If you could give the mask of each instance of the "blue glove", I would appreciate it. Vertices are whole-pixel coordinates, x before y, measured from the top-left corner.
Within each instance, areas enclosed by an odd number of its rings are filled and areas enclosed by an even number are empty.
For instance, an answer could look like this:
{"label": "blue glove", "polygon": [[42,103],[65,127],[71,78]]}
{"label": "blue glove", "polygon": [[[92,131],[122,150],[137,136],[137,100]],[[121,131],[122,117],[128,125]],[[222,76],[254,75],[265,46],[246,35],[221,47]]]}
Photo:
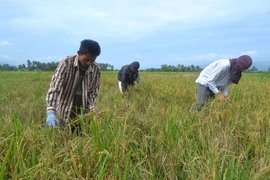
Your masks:
{"label": "blue glove", "polygon": [[58,122],[56,118],[55,112],[48,112],[47,115],[46,124],[49,126],[53,126],[51,127],[56,128],[58,126]]}

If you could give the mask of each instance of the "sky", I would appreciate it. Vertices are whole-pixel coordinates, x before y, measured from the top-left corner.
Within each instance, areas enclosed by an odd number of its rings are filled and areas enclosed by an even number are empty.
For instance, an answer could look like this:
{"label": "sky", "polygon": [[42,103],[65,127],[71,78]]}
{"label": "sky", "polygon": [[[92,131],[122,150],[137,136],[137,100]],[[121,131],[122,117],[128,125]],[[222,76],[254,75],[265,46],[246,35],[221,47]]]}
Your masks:
{"label": "sky", "polygon": [[216,60],[235,58],[245,54],[250,55],[253,60],[253,65],[262,70],[270,68],[270,0],[146,0],[105,0],[101,1],[93,0],[21,0],[0,0],[0,65],[5,63],[12,65],[27,64],[27,60],[43,62],[58,62],[66,56],[76,54],[83,39],[91,39],[97,41],[101,47],[101,55],[95,60],[99,63],[108,63],[119,69],[124,65],[129,64],[134,61],[140,61],[140,69],[159,68],[164,64],[177,66],[179,64],[187,66],[192,65],[203,67]]}

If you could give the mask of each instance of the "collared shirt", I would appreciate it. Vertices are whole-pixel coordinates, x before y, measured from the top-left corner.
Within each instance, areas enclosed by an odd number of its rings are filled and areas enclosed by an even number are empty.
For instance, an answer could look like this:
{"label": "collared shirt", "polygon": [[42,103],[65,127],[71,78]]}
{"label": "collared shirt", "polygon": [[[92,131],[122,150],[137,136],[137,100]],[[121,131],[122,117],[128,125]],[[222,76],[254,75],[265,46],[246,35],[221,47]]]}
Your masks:
{"label": "collared shirt", "polygon": [[77,116],[77,115],[82,113],[81,109],[82,107],[82,93],[83,95],[82,88],[82,84],[83,80],[85,77],[85,73],[87,69],[82,68],[80,64],[81,63],[77,63],[79,64],[79,79],[76,87],[74,99],[72,111],[70,117],[71,118],[73,118]]}
{"label": "collared shirt", "polygon": [[[138,70],[134,72],[131,70],[130,65],[126,65],[122,66],[122,67],[118,73],[118,80],[121,81],[121,85],[122,89],[123,92],[127,91],[128,87],[128,85],[134,85],[134,83],[138,78],[139,77],[139,73]],[[140,80],[136,81],[138,82]]]}
{"label": "collared shirt", "polygon": [[[76,87],[79,80],[79,74],[78,54],[73,56],[69,56],[65,58],[61,61],[56,69],[51,81],[49,90],[48,91],[46,99],[47,103],[47,111],[55,111],[57,110],[60,117],[64,121],[68,122],[72,110],[74,98],[76,91]],[[82,82],[82,106],[85,111],[90,111],[96,104],[97,97],[100,86],[100,69],[97,63],[94,61],[93,65],[88,68],[85,73],[85,76]]]}
{"label": "collared shirt", "polygon": [[223,94],[223,95],[227,96],[228,94],[228,86],[232,83],[230,79],[230,63],[228,59],[220,59],[222,60],[218,60],[212,63],[205,68],[203,70],[198,77],[195,82],[210,88],[210,90],[214,92],[214,93],[218,93],[220,89]]}

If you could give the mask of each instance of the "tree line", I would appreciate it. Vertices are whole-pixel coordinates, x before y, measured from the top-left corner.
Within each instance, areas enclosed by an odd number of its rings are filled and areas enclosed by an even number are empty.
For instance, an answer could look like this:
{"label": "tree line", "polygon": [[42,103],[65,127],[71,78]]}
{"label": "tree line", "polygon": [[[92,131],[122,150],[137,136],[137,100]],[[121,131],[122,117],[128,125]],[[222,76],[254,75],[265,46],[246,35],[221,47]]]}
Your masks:
{"label": "tree line", "polygon": [[[22,64],[18,66],[11,66],[7,64],[0,65],[0,71],[54,71],[58,65],[59,62],[54,62],[42,63],[38,61],[33,61],[27,60],[27,64]],[[179,64],[176,66],[172,65],[162,64],[160,68],[150,68],[140,71],[157,72],[157,71],[164,72],[198,72],[202,71],[203,68],[199,67],[201,66],[197,66],[191,65],[187,66]],[[98,63],[101,69],[101,71],[112,71],[116,70],[113,65],[106,63]],[[252,67],[244,72],[252,73],[261,72],[263,71],[258,71],[258,69],[254,66],[253,65]],[[267,71],[270,72],[270,66]]]}
{"label": "tree line", "polygon": [[33,61],[27,60],[27,64],[21,64],[17,66],[11,66],[8,64],[6,64],[0,65],[0,71],[54,71],[56,68],[58,64],[59,63],[54,62],[42,63],[38,61]]}
{"label": "tree line", "polygon": [[[0,63],[0,71],[54,71],[57,67],[59,63],[60,62],[54,62],[42,63],[38,61],[33,61],[27,60],[27,63],[25,64],[21,64],[17,66],[12,66],[8,64],[5,64],[1,65]],[[114,66],[107,63],[99,63],[99,65],[102,71],[112,71],[114,70]]]}

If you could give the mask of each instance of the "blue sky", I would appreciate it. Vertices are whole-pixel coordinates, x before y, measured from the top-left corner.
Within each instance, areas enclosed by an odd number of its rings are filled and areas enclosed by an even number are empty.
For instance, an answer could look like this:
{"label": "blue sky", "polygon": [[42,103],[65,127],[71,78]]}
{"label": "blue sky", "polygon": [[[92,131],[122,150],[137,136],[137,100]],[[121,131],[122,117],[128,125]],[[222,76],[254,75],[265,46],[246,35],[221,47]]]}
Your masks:
{"label": "blue sky", "polygon": [[270,0],[264,0],[162,0],[134,0],[130,1],[120,0],[105,0],[101,1],[87,0],[41,0],[0,0],[0,9],[1,13],[0,20],[0,63],[6,63],[13,65],[26,64],[27,60],[45,62],[57,62],[68,55],[76,54],[82,39],[95,39],[101,46],[101,55],[97,58],[97,62],[112,64],[118,70],[122,65],[129,64],[134,61],[140,61],[141,69],[152,68],[160,68],[162,64],[173,65],[198,65],[203,67],[218,59],[239,57],[240,55],[247,54],[253,58],[253,65],[260,69],[270,67]]}

